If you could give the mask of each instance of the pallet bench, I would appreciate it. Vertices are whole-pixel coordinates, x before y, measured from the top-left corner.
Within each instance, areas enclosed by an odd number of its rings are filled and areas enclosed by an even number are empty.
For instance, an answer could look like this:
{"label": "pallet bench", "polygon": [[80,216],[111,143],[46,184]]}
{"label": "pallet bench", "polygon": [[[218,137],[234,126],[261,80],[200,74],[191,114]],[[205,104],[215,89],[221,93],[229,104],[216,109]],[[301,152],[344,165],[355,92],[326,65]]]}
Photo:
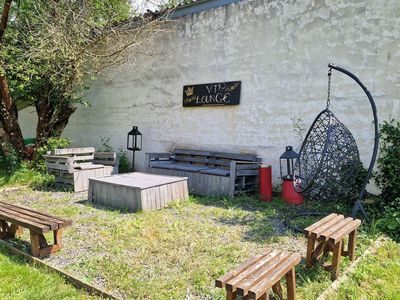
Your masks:
{"label": "pallet bench", "polygon": [[74,192],[79,192],[88,190],[89,178],[93,178],[111,175],[118,173],[118,164],[115,152],[95,152],[95,147],[85,147],[83,148],[69,148],[52,150],[45,157],[47,170],[49,174],[55,175],[56,179],[56,184],[68,189],[72,188]]}
{"label": "pallet bench", "polygon": [[[23,228],[29,229],[30,233],[31,247],[32,255],[36,257],[44,257],[61,249],[62,245],[61,239],[62,237],[62,229],[68,226],[72,225],[72,221],[45,214],[34,210],[0,201],[0,239],[14,238],[17,235],[22,234]],[[53,231],[54,243],[53,245],[49,245],[46,240],[44,234]]]}
{"label": "pallet bench", "polygon": [[[332,264],[323,264],[324,268],[332,273],[332,280],[335,280],[339,274],[339,268],[341,256],[348,256],[352,262],[355,258],[356,235],[358,227],[361,225],[361,221],[350,217],[346,218],[342,215],[333,213],[313,224],[305,229],[307,237],[307,256],[306,254],[307,267],[312,267],[316,262],[322,258],[326,258],[331,251],[332,253]],[[347,250],[345,250],[344,238],[348,235],[348,241]]]}
{"label": "pallet bench", "polygon": [[235,269],[216,280],[216,287],[225,288],[227,293],[226,300],[235,300],[237,295],[243,297],[243,299],[256,299],[265,300],[270,299],[270,289],[283,300],[283,294],[280,282],[281,278],[286,277],[287,285],[287,296],[288,300],[292,300],[296,299],[296,290],[295,267],[301,260],[301,255],[282,251],[266,250],[265,252],[246,261]]}
{"label": "pallet bench", "polygon": [[194,194],[203,195],[228,195],[232,198],[240,192],[250,192],[256,190],[258,181],[258,170],[261,159],[254,154],[234,153],[180,149],[176,149],[171,153],[147,153],[148,159],[149,172],[161,175],[169,175],[183,177],[188,177],[188,181],[189,191]]}

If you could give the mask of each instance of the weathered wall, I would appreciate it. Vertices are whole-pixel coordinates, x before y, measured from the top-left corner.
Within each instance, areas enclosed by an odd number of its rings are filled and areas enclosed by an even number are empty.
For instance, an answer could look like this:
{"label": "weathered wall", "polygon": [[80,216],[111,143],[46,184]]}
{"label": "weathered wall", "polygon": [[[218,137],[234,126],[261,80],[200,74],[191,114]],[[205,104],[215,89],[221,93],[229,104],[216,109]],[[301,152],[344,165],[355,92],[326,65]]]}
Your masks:
{"label": "weathered wall", "polygon": [[[332,62],[345,67],[357,74],[375,97],[380,120],[400,117],[400,2],[396,0],[336,0],[314,1],[258,0],[245,1],[183,18],[175,31],[156,36],[153,44],[155,53],[162,51],[163,55],[138,57],[135,69],[128,65],[109,74],[106,79],[93,83],[87,96],[93,107],[79,109],[73,116],[64,134],[74,139],[76,145],[99,145],[101,137],[111,137],[111,143],[116,148],[125,145],[126,134],[133,125],[138,125],[144,136],[144,150],[137,154],[137,166],[142,170],[145,166],[145,152],[168,151],[176,147],[198,148],[225,151],[254,152],[272,163],[276,182],[278,175],[278,159],[285,146],[291,144],[297,147],[299,143],[292,119],[302,118],[308,127],[317,114],[325,107],[327,88],[327,63]],[[372,115],[368,101],[361,90],[352,80],[334,71],[331,108],[353,133],[358,143],[363,160],[368,165],[372,150],[373,138]],[[229,107],[182,108],[182,85],[226,81],[242,80],[241,105]]]}

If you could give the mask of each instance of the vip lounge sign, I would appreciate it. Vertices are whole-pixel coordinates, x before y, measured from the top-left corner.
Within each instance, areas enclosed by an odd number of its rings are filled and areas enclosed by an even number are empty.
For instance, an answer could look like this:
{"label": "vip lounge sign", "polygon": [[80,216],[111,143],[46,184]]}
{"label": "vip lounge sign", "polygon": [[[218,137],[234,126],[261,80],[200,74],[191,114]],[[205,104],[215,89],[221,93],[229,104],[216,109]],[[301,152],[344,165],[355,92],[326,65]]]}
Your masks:
{"label": "vip lounge sign", "polygon": [[232,81],[232,82],[210,83],[207,84],[189,85],[183,87],[183,107],[208,106],[239,105],[240,99],[241,81]]}

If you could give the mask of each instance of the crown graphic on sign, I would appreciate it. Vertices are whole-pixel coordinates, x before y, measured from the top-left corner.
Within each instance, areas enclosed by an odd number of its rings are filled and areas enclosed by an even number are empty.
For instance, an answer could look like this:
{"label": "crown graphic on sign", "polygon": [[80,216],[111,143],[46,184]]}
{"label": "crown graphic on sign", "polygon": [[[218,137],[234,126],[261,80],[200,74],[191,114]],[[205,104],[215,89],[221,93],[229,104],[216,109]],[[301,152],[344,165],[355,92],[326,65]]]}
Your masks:
{"label": "crown graphic on sign", "polygon": [[194,87],[187,87],[187,89],[185,91],[186,96],[188,96],[188,97],[193,95],[194,91]]}

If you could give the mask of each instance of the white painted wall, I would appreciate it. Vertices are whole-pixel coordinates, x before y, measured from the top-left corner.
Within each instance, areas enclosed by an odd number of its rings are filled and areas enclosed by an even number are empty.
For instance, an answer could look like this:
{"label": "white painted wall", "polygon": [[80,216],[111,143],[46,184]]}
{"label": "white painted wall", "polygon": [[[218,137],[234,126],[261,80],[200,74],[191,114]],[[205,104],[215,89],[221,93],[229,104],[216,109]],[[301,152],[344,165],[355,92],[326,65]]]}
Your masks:
{"label": "white painted wall", "polygon": [[[92,108],[80,107],[73,116],[63,135],[72,138],[76,146],[99,145],[101,137],[110,137],[114,148],[125,147],[127,133],[133,125],[138,125],[144,137],[143,151],[137,154],[137,168],[145,169],[145,152],[170,151],[176,147],[256,153],[272,163],[275,183],[278,176],[279,157],[287,145],[299,146],[291,118],[301,118],[309,126],[318,113],[325,107],[327,84],[327,63],[332,62],[347,68],[359,76],[375,98],[380,120],[400,117],[400,2],[396,0],[336,0],[314,1],[259,0],[245,1],[182,18],[175,31],[154,36],[153,51],[162,55],[137,57],[136,67],[127,65],[108,74],[107,78],[93,82],[87,96]],[[372,115],[368,101],[361,89],[347,76],[334,72],[333,77],[331,108],[354,135],[358,143],[363,161],[367,167],[372,152],[373,138]],[[241,102],[239,106],[223,107],[182,108],[182,90],[184,85],[225,81],[242,80]],[[20,114],[24,133],[30,133],[33,115],[28,109]]]}

